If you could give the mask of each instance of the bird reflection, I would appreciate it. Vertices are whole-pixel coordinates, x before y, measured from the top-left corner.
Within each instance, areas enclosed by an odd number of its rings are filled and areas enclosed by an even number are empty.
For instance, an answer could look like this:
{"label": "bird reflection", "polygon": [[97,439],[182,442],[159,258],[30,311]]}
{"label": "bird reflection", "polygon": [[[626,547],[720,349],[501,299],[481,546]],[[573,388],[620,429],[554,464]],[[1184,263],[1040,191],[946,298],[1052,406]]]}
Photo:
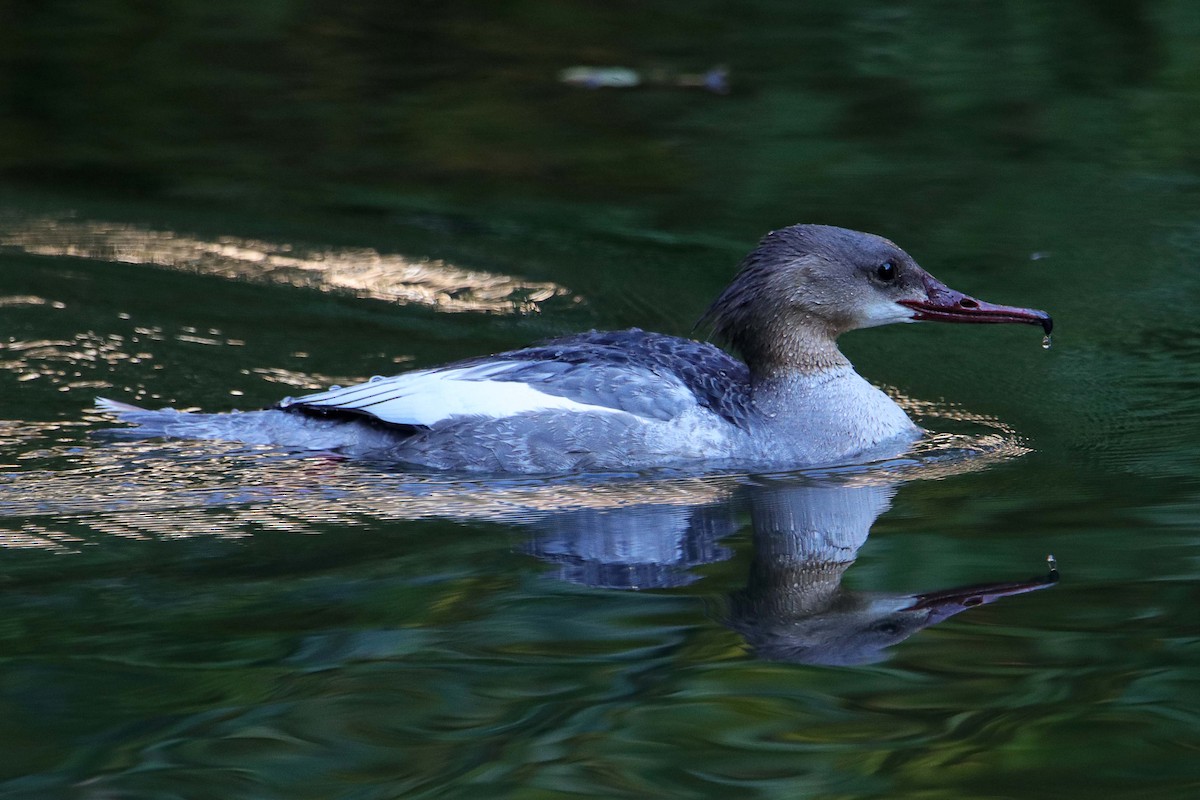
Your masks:
{"label": "bird reflection", "polygon": [[[850,590],[842,585],[843,575],[852,564],[876,519],[890,507],[895,485],[843,485],[824,483],[781,481],[742,487],[741,495],[750,511],[753,531],[753,558],[745,586],[730,596],[727,624],[744,638],[753,653],[763,659],[827,665],[865,664],[883,660],[889,647],[968,608],[1050,586],[1059,578],[1052,564],[1047,574],[1024,581],[999,582],[908,594]],[[732,552],[718,543],[737,529],[736,503],[725,502],[691,507],[636,506],[609,510],[587,509],[537,520],[529,551],[555,565],[557,577],[580,584],[609,588],[667,588],[695,581],[694,567],[730,557]]]}
{"label": "bird reflection", "polygon": [[495,481],[411,473],[328,458],[297,459],[288,453],[202,442],[183,450],[142,442],[88,447],[67,436],[64,444],[43,445],[70,428],[9,421],[0,426],[0,455],[9,450],[22,469],[0,480],[0,549],[28,548],[67,554],[108,539],[169,540],[200,537],[247,538],[262,530],[302,533],[393,520],[439,519],[494,522],[521,529],[523,548],[549,565],[553,575],[567,582],[612,589],[657,589],[682,586],[698,580],[700,567],[732,558],[728,538],[742,528],[747,510],[752,523],[753,551],[745,585],[729,594],[725,621],[759,658],[823,664],[859,664],[883,659],[886,648],[965,609],[1054,584],[1056,571],[1034,579],[903,594],[850,590],[841,584],[876,519],[888,510],[897,486],[912,480],[944,479],[986,468],[1024,452],[1005,435],[928,437],[927,444],[872,464],[776,476],[713,475],[597,476]]}
{"label": "bird reflection", "polygon": [[664,588],[686,585],[698,579],[692,568],[730,558],[734,552],[718,542],[738,530],[734,510],[727,501],[712,505],[643,505],[612,509],[585,508],[541,518],[530,523],[536,532],[529,545],[530,552],[555,566],[556,578],[597,588],[627,589]]}

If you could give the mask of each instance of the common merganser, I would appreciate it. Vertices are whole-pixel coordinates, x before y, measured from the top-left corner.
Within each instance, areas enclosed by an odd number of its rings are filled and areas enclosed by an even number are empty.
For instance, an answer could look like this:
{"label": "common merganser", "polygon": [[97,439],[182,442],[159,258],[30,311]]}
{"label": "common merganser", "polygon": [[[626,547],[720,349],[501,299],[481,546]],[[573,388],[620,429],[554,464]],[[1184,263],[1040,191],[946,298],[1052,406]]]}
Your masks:
{"label": "common merganser", "polygon": [[890,447],[903,449],[923,433],[891,398],[859,376],[837,347],[837,336],[847,331],[899,322],[1030,323],[1051,332],[1052,320],[1044,311],[985,303],[952,290],[923,270],[905,251],[883,237],[824,225],[796,225],[766,234],[700,321],[744,358],[741,362],[712,344],[639,330],[583,333],[508,352],[410,372],[283,401],[266,410],[236,414],[200,414],[144,410],[111,400],[98,400],[99,407],[141,427],[133,435],[234,440],[392,460],[419,467],[494,473],[552,473],[641,469],[668,466],[780,469],[853,462]]}

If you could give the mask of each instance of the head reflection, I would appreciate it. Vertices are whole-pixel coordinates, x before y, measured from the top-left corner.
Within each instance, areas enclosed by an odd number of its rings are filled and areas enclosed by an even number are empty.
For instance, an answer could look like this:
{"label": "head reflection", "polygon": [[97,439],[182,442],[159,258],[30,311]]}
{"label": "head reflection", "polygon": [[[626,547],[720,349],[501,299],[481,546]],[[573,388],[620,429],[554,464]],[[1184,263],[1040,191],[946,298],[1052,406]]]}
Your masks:
{"label": "head reflection", "polygon": [[908,594],[851,590],[842,585],[843,575],[853,563],[875,520],[890,507],[896,486],[780,481],[743,486],[736,501],[693,506],[633,506],[615,509],[585,509],[539,519],[529,548],[535,555],[553,564],[559,579],[601,588],[664,588],[682,585],[698,579],[692,568],[733,555],[719,540],[738,530],[738,508],[749,508],[752,523],[753,555],[745,587],[730,594],[726,623],[743,637],[753,654],[762,659],[831,665],[869,664],[883,659],[887,648],[968,608],[1053,585],[1057,572],[1026,581],[992,583]]}

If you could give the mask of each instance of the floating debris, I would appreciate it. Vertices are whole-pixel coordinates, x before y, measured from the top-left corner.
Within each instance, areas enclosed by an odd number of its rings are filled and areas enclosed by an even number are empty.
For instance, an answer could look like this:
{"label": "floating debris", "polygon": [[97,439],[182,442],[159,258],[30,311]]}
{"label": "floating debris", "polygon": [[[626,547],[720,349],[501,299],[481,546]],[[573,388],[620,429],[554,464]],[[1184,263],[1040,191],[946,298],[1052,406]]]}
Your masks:
{"label": "floating debris", "polygon": [[639,73],[631,69],[619,67],[595,67],[578,66],[564,69],[559,75],[559,80],[564,83],[575,86],[592,89],[607,88],[635,88],[642,85],[642,78]]}
{"label": "floating debris", "polygon": [[563,70],[558,74],[561,83],[588,89],[629,89],[647,86],[674,88],[701,89],[716,94],[728,94],[730,90],[728,69],[723,66],[717,66],[703,73],[675,73],[664,70],[654,70],[644,73],[627,67],[607,67],[575,66]]}

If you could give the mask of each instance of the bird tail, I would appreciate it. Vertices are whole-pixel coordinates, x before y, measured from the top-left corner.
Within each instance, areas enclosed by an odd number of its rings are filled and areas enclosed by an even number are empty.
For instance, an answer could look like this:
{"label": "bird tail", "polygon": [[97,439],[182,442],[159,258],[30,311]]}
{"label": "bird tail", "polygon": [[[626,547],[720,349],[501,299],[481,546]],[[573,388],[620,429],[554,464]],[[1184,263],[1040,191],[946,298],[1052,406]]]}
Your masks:
{"label": "bird tail", "polygon": [[99,411],[115,415],[119,417],[124,413],[133,412],[144,412],[148,410],[137,406],[108,398],[98,397],[95,400],[95,408]]}
{"label": "bird tail", "polygon": [[135,427],[106,429],[97,433],[107,438],[120,439],[137,439],[158,438],[220,440],[255,445],[273,445],[300,451],[333,451],[368,454],[383,452],[396,446],[397,438],[392,432],[368,425],[348,424],[346,420],[315,418],[275,408],[252,411],[220,413],[184,412],[172,409],[150,410],[126,403],[105,398],[96,398],[95,408]]}
{"label": "bird tail", "polygon": [[132,424],[136,428],[116,428],[104,430],[104,435],[119,438],[154,438],[158,437],[213,438],[196,436],[192,431],[179,431],[179,424],[190,422],[196,415],[171,409],[151,410],[127,403],[107,398],[97,397],[94,406],[100,412],[114,416],[120,421]]}

